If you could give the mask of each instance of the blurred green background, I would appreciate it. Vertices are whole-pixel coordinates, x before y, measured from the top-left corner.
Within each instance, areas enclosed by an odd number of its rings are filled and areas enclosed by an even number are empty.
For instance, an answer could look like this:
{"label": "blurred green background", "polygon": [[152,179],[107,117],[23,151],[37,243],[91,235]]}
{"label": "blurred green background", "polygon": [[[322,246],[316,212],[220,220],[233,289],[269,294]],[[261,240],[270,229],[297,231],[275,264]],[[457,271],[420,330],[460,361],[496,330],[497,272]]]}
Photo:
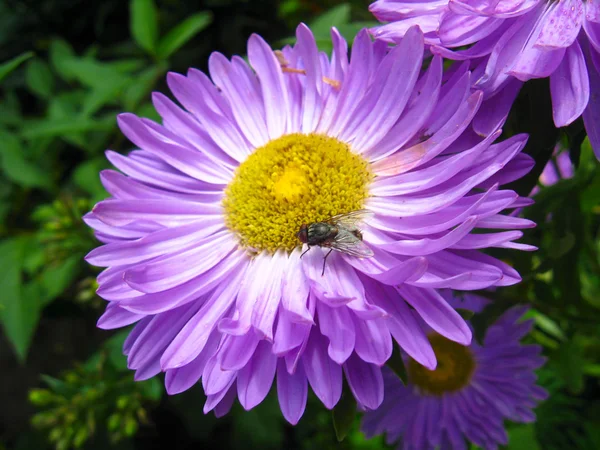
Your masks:
{"label": "blurred green background", "polygon": [[[149,99],[154,89],[166,93],[165,72],[185,72],[190,66],[205,70],[210,52],[244,55],[248,36],[257,32],[275,47],[288,43],[299,21],[310,24],[321,49],[329,50],[329,27],[336,26],[349,41],[360,28],[375,25],[364,0],[352,2],[299,0],[269,1],[83,0],[0,0],[0,323],[0,449],[85,449],[336,448],[368,449],[387,448],[382,437],[366,442],[358,430],[359,416],[345,439],[338,443],[331,413],[310,396],[307,411],[297,428],[289,426],[281,415],[274,395],[249,413],[237,405],[229,415],[220,419],[202,413],[204,398],[200,387],[170,398],[164,392],[161,377],[135,384],[120,349],[127,332],[106,332],[94,327],[105,303],[95,295],[95,271],[81,258],[98,244],[79,218],[97,201],[106,197],[97,173],[108,166],[103,153],[107,149],[125,152],[131,148],[116,127],[115,114],[126,111],[157,120]],[[531,83],[522,91],[505,129],[505,136],[525,131],[532,135],[526,151],[538,161],[534,173],[513,187],[525,195],[531,190],[557,143],[569,151],[577,167],[576,176],[543,190],[524,215],[541,224],[526,235],[526,242],[541,247],[538,253],[496,252],[523,273],[523,284],[495,292],[496,303],[474,319],[479,335],[501,312],[516,303],[532,302],[536,328],[528,339],[544,345],[549,362],[540,372],[540,381],[553,395],[537,411],[539,419],[535,425],[509,425],[510,449],[600,449],[600,200],[600,172],[580,122],[560,131],[553,128],[545,82]]]}

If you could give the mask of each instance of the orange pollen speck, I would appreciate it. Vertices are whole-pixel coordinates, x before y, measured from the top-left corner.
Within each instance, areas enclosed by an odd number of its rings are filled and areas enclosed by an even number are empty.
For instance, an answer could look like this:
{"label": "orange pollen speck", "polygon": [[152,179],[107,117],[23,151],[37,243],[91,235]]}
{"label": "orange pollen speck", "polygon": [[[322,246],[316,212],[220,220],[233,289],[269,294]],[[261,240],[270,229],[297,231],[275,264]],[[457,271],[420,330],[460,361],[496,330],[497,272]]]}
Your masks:
{"label": "orange pollen speck", "polygon": [[[277,49],[274,53],[284,73],[293,73],[297,74],[306,75],[306,70],[302,69],[292,68],[288,67],[289,63],[285,58],[284,53]],[[325,76],[322,77],[323,82],[330,85],[336,89],[341,89],[341,82],[330,78]]]}

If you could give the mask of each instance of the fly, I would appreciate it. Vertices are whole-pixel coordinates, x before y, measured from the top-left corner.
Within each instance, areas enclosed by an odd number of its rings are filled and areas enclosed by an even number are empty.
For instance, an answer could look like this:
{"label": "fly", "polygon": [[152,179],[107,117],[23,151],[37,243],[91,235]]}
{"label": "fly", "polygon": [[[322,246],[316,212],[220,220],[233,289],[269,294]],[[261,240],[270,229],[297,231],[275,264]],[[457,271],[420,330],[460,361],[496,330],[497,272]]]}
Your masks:
{"label": "fly", "polygon": [[317,246],[330,248],[330,251],[324,256],[322,277],[324,274],[326,259],[333,250],[336,250],[349,255],[361,258],[371,257],[375,254],[363,241],[363,237],[361,231],[357,228],[357,224],[372,216],[372,212],[365,210],[359,210],[334,216],[329,219],[322,222],[315,222],[308,224],[302,224],[297,236],[300,241],[307,244],[309,248],[300,256],[302,256],[309,250],[311,246]]}

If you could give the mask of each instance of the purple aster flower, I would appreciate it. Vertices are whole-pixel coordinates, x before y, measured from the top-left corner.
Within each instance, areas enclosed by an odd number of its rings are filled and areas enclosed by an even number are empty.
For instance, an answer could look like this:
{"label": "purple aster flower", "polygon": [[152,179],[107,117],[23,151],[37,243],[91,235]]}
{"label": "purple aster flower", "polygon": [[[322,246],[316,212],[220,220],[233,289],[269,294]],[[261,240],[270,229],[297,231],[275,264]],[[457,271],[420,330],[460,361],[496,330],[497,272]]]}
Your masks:
{"label": "purple aster flower", "polygon": [[[481,104],[482,92],[471,93],[470,73],[465,66],[443,79],[441,58],[435,56],[425,72],[421,72],[425,38],[415,26],[391,51],[383,41],[372,42],[365,29],[357,35],[350,60],[346,43],[334,28],[332,56],[318,52],[311,30],[302,24],[297,31],[297,45],[275,52],[256,34],[248,42],[249,65],[239,56],[230,60],[215,52],[209,59],[210,77],[192,68],[187,75],[169,74],[167,83],[184,110],[160,93],[152,96],[163,125],[127,113],[117,117],[121,130],[139,149],[125,156],[109,151],[108,158],[122,173],[105,170],[100,176],[112,198],[98,203],[85,219],[104,244],[86,256],[91,264],[108,268],[98,276],[98,295],[110,302],[98,325],[106,330],[136,323],[123,348],[138,381],[165,371],[168,393],[182,392],[200,380],[208,397],[204,410],[225,414],[236,397],[247,410],[262,402],[275,379],[282,412],[287,420],[296,424],[305,409],[308,384],[328,409],[340,400],[343,373],[356,399],[365,409],[375,409],[383,400],[382,364],[391,356],[393,339],[413,358],[432,370],[437,365],[434,352],[416,315],[442,336],[465,345],[471,341],[471,329],[436,290],[440,287],[467,290],[516,284],[521,279],[513,268],[480,252],[488,246],[532,250],[514,241],[523,235],[518,229],[533,226],[528,220],[508,216],[505,212],[530,202],[499,186],[519,178],[531,168],[532,160],[520,153],[527,138],[522,134],[496,144],[500,122],[489,136],[477,136],[469,127]],[[363,245],[374,253],[367,259],[333,251],[322,273],[327,248],[314,246],[305,255],[297,234],[302,226],[365,208],[374,216],[361,225]]]}
{"label": "purple aster flower", "polygon": [[389,23],[373,30],[374,36],[390,41],[397,41],[413,24],[421,27],[432,52],[451,59],[474,61],[477,65],[474,80],[475,87],[484,91],[487,98],[508,87],[508,93],[502,94],[506,100],[514,99],[521,82],[536,78],[550,77],[554,122],[557,127],[566,126],[582,115],[596,156],[600,159],[600,28],[600,3],[596,1],[570,0],[424,0],[413,2],[390,0],[377,0],[369,8],[379,20]]}
{"label": "purple aster flower", "polygon": [[[406,387],[390,369],[384,369],[385,398],[380,408],[364,415],[363,430],[368,437],[386,432],[388,442],[393,443],[400,440],[399,448],[420,450],[440,448],[445,449],[468,449],[465,439],[485,449],[497,449],[499,445],[505,445],[509,442],[504,427],[504,420],[519,422],[532,422],[536,418],[532,410],[538,402],[547,398],[547,392],[537,385],[534,370],[542,365],[546,359],[540,356],[541,347],[536,345],[521,345],[519,341],[531,330],[532,320],[518,322],[528,307],[513,307],[505,313],[487,330],[483,345],[474,342],[466,348],[435,333],[428,335],[438,360],[437,370],[430,371],[412,359],[407,358],[408,383]],[[474,310],[480,310],[487,301],[480,297],[467,295],[464,301],[450,302],[461,307],[475,306]]]}

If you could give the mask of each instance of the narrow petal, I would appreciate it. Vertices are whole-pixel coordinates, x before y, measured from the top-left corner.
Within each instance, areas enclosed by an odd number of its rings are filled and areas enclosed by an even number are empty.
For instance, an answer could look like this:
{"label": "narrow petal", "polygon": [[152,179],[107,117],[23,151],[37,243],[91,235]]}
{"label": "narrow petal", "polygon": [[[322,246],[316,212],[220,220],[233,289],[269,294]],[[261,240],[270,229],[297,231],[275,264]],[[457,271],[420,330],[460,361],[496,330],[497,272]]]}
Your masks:
{"label": "narrow petal", "polygon": [[232,276],[229,283],[224,283],[216,289],[198,311],[179,332],[164,352],[161,359],[162,369],[171,369],[185,366],[198,356],[207,343],[212,332],[216,327],[219,320],[227,313],[234,301],[239,289],[239,283],[244,275],[243,269]]}
{"label": "narrow petal", "polygon": [[228,255],[237,244],[237,240],[227,231],[209,237],[198,242],[196,246],[184,251],[160,257],[130,269],[124,275],[124,280],[135,289],[142,292],[150,293],[163,291],[176,286],[208,271]]}
{"label": "narrow petal", "polygon": [[590,98],[587,106],[583,113],[583,118],[587,134],[597,159],[600,159],[600,75],[597,69],[588,57],[588,70],[590,82]]}
{"label": "narrow petal", "polygon": [[277,138],[284,134],[287,130],[288,93],[283,79],[283,75],[279,63],[270,47],[260,36],[253,34],[248,41],[248,58],[260,81],[260,83],[265,111],[267,128],[271,139]]}
{"label": "narrow petal", "polygon": [[365,408],[371,410],[375,410],[381,405],[384,395],[384,390],[383,379],[380,368],[373,364],[366,363],[354,353],[344,365],[344,371],[350,388],[358,403]]}
{"label": "narrow petal", "polygon": [[242,407],[246,410],[250,410],[263,401],[270,389],[274,379],[277,363],[277,358],[271,353],[271,345],[265,341],[261,341],[253,357],[243,369],[238,373],[237,384],[238,398]]}
{"label": "narrow petal", "polygon": [[289,374],[286,369],[283,359],[279,359],[277,367],[277,389],[279,404],[284,417],[291,425],[296,425],[302,416],[306,406],[308,389],[307,380],[302,363],[299,364],[294,374]]}
{"label": "narrow petal", "polygon": [[318,332],[313,331],[308,341],[302,360],[304,368],[309,382],[316,396],[322,401],[326,408],[331,409],[336,405],[340,398],[342,390],[342,367],[330,359],[327,353],[326,344]]}
{"label": "narrow petal", "polygon": [[564,0],[548,5],[548,11],[544,16],[543,21],[543,25],[535,41],[535,47],[546,49],[566,48],[572,45],[580,31],[584,15],[584,3],[580,0]]}
{"label": "narrow petal", "polygon": [[206,345],[197,357],[192,361],[186,365],[179,368],[171,369],[166,371],[165,380],[165,386],[168,394],[172,395],[180,393],[192,387],[200,379],[208,361],[214,354],[218,347],[221,337],[218,332],[213,332],[210,337]]}
{"label": "narrow petal", "polygon": [[109,304],[104,312],[97,322],[97,326],[102,329],[111,329],[120,328],[136,322],[144,317],[144,315],[132,313],[122,308],[115,304]]}
{"label": "narrow petal", "polygon": [[283,274],[282,297],[282,306],[293,316],[295,321],[313,324],[313,319],[307,308],[307,303],[309,291],[309,284],[302,270],[301,262],[300,258],[302,251],[301,249],[296,249],[287,257],[287,263]]}
{"label": "narrow petal", "polygon": [[410,305],[414,307],[427,324],[440,334],[449,339],[464,345],[470,344],[472,335],[470,329],[462,317],[433,289],[417,289],[410,286],[404,285],[398,288],[398,291]]}
{"label": "narrow petal", "polygon": [[136,145],[158,156],[166,162],[182,172],[199,180],[214,184],[224,185],[230,180],[232,173],[223,166],[215,163],[200,153],[184,146],[170,139],[166,135],[167,130],[163,129],[163,135],[158,134],[158,128],[152,129],[151,122],[141,119],[131,114],[120,114],[117,119],[121,131]]}
{"label": "narrow petal", "polygon": [[177,227],[169,228],[149,234],[139,240],[120,243],[114,243],[99,247],[90,252],[85,258],[87,262],[93,265],[107,267],[113,265],[131,264],[141,262],[165,254],[183,249],[216,232],[223,227],[222,219],[217,216],[209,217],[204,220]]}
{"label": "narrow petal", "polygon": [[565,56],[555,72],[550,77],[550,87],[552,98],[554,124],[558,127],[568,126],[581,115],[587,106],[590,95],[590,86],[588,73],[584,56],[580,46],[576,41],[566,51]]}
{"label": "narrow petal", "polygon": [[393,288],[370,283],[367,290],[374,303],[385,309],[389,316],[386,320],[386,325],[394,338],[403,350],[412,358],[429,369],[434,370],[436,366],[436,357],[424,331],[417,321],[409,308],[399,294]]}
{"label": "narrow petal", "polygon": [[352,318],[349,311],[346,307],[332,308],[322,302],[318,302],[317,306],[318,322],[321,333],[329,339],[328,354],[332,360],[341,365],[346,361],[354,349],[355,343],[355,330]]}
{"label": "narrow petal", "polygon": [[355,315],[354,319],[356,334],[355,352],[365,362],[381,366],[389,359],[392,353],[392,339],[389,331],[387,327],[387,319],[380,319],[366,320],[358,319]]}

